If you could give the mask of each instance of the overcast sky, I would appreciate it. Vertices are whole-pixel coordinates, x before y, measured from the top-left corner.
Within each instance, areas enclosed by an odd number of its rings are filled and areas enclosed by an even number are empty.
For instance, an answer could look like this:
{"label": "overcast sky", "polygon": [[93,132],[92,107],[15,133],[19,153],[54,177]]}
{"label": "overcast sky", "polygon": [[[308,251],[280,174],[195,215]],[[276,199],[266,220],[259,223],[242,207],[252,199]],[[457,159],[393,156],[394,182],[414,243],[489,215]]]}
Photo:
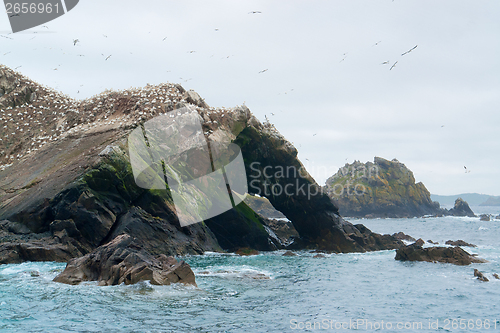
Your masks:
{"label": "overcast sky", "polygon": [[417,181],[422,181],[431,193],[444,195],[471,192],[500,195],[500,36],[500,1],[422,0],[266,1],[185,1],[82,0],[71,12],[42,26],[12,35],[6,14],[0,17],[0,63],[15,69],[34,80],[76,98],[87,98],[106,89],[122,89],[166,82],[181,83],[186,89],[194,89],[212,106],[235,106],[245,103],[262,122],[266,117],[298,148],[300,158],[320,185],[348,161],[373,161],[373,157],[396,158],[412,170]]}

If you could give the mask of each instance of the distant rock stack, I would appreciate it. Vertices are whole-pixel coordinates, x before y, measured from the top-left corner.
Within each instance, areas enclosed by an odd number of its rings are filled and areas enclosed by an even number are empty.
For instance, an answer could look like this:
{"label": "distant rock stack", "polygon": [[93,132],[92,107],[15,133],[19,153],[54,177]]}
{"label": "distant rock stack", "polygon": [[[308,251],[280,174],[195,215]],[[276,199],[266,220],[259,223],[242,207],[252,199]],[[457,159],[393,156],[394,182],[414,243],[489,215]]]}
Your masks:
{"label": "distant rock stack", "polygon": [[362,163],[358,161],[340,168],[338,172],[327,180],[325,188],[330,197],[337,203],[342,216],[371,218],[378,217],[418,217],[426,215],[438,215],[444,213],[437,202],[432,202],[429,192],[422,182],[416,183],[413,173],[402,163],[395,159],[391,161],[379,157],[375,157],[373,162]]}
{"label": "distant rock stack", "polygon": [[463,216],[474,217],[476,216],[472,210],[470,208],[467,202],[461,198],[457,198],[455,202],[454,207],[452,208],[448,211],[449,215],[456,216]]}

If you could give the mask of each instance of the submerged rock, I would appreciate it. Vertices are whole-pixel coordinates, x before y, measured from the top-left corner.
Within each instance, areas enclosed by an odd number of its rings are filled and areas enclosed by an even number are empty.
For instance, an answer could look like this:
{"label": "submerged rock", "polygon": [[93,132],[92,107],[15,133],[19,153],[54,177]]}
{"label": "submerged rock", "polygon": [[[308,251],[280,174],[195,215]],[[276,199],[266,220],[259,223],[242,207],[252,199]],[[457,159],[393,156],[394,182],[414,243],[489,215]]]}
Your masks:
{"label": "submerged rock", "polygon": [[98,281],[99,285],[103,286],[110,285],[117,285],[122,283],[129,284],[134,284],[140,281],[150,281],[151,284],[160,285],[168,285],[172,283],[182,283],[194,285],[196,286],[194,274],[189,265],[183,261],[179,262],[174,258],[161,255],[155,257],[136,244],[133,237],[126,235],[120,235],[108,243],[99,247],[90,253],[82,257],[73,259],[69,261],[64,271],[55,278],[53,281],[68,284],[75,285],[85,281]]}
{"label": "submerged rock", "polygon": [[494,273],[492,274],[494,278],[499,279],[500,279],[500,276],[496,273]]}
{"label": "submerged rock", "polygon": [[446,245],[459,246],[473,247],[477,247],[476,245],[469,243],[466,242],[462,240],[452,241],[453,240],[449,240],[445,242]]}
{"label": "submerged rock", "polygon": [[451,263],[457,265],[468,265],[472,263],[484,263],[486,261],[473,256],[459,247],[432,247],[424,248],[415,244],[414,244],[400,248],[396,252],[395,260],[406,261],[419,261],[434,262]]}
{"label": "submerged rock", "polygon": [[260,252],[254,249],[248,248],[239,248],[235,253],[241,256],[247,256],[254,255],[258,255]]}
{"label": "submerged rock", "polygon": [[287,251],[281,256],[297,256],[297,254],[291,251]]}

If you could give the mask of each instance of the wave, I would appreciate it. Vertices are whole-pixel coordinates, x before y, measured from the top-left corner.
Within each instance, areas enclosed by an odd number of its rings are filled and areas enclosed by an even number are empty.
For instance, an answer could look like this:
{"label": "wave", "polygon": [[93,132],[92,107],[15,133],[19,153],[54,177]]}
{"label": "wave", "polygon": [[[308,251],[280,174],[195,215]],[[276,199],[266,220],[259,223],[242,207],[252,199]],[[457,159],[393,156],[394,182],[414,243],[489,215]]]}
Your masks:
{"label": "wave", "polygon": [[270,273],[266,271],[253,268],[243,267],[225,266],[227,267],[212,267],[200,269],[194,269],[195,277],[215,277],[233,279],[243,279],[264,280],[268,280],[273,278]]}

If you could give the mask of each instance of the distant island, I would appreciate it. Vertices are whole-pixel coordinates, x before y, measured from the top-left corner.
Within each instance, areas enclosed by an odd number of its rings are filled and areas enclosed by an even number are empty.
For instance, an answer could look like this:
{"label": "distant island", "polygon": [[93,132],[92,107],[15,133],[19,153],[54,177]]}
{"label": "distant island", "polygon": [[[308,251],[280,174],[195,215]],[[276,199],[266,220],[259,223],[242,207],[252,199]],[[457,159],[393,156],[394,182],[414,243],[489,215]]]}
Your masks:
{"label": "distant island", "polygon": [[479,205],[482,206],[500,206],[500,197],[489,197],[486,201]]}
{"label": "distant island", "polygon": [[422,182],[416,182],[412,171],[396,159],[390,160],[375,156],[374,162],[363,163],[356,161],[351,164],[346,164],[334,175],[326,180],[325,190],[328,194],[338,205],[341,216],[373,218],[377,217],[397,218],[418,217],[428,215],[441,216],[445,215],[466,216],[475,216],[465,200],[457,198],[454,202],[455,207],[449,210],[441,208],[439,202],[432,200],[430,193]]}
{"label": "distant island", "polygon": [[433,201],[437,201],[442,205],[453,205],[453,204],[457,198],[461,198],[468,202],[472,206],[500,206],[500,196],[491,196],[486,194],[470,193],[461,193],[463,194],[449,195],[441,195],[431,194],[431,198]]}

